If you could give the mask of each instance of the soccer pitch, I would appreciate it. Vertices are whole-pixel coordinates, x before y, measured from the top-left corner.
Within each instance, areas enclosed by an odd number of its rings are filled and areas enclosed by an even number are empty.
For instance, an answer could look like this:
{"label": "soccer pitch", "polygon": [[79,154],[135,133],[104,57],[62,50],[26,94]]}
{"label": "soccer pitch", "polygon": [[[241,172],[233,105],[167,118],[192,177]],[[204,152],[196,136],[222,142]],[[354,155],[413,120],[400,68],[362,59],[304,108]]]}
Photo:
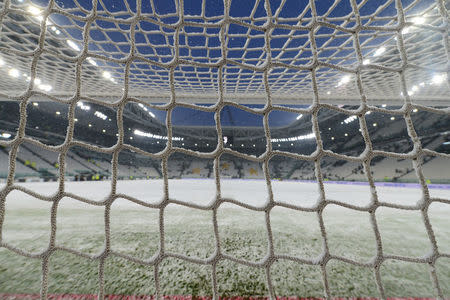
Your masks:
{"label": "soccer pitch", "polygon": [[[139,259],[148,260],[158,252],[160,240],[159,210],[139,205],[125,199],[116,199],[112,205],[110,214],[111,250]],[[229,203],[224,203],[216,210],[221,252],[235,258],[255,262],[264,258],[267,254],[268,240],[264,211],[254,211]],[[48,247],[50,233],[51,203],[36,199],[22,192],[14,191],[7,196],[3,232],[3,241],[26,252],[39,253]],[[212,210],[200,210],[170,203],[164,210],[164,251],[202,259],[212,256],[216,249]],[[330,254],[365,263],[371,261],[376,254],[376,243],[368,212],[354,210],[335,205],[326,205],[323,214]],[[63,198],[57,208],[56,245],[76,250],[90,256],[101,253],[105,245],[104,207],[86,204],[72,198]],[[275,254],[285,254],[309,259],[318,258],[322,252],[323,242],[316,212],[304,212],[276,206],[271,210],[270,217]],[[383,254],[416,257],[426,256],[432,249],[420,211],[379,207],[375,213],[382,240]],[[51,255],[49,267],[49,293],[95,294],[98,287],[98,261],[58,250]],[[211,266],[198,264],[172,257],[162,259],[158,270],[161,292],[165,295],[212,295]],[[107,257],[104,272],[106,294],[132,295],[155,294],[154,271],[153,266],[144,265],[114,255]],[[324,293],[320,267],[279,259],[271,267],[271,275],[276,296],[322,297]],[[386,260],[381,267],[381,278],[388,297],[401,296],[425,297],[435,295],[427,264]],[[0,291],[4,293],[40,293],[41,260],[25,257],[0,247]],[[217,267],[218,293],[223,296],[267,296],[265,269],[246,266],[229,260],[221,260]],[[333,296],[379,296],[372,268],[356,266],[333,258],[326,267],[330,289]],[[215,197],[215,182],[211,180],[169,180],[169,198],[204,205],[210,203]],[[253,206],[263,206],[267,199],[266,185],[264,180],[221,180],[222,196]],[[273,181],[274,201],[311,208],[319,197],[317,184],[311,183]],[[163,180],[149,180],[145,181],[118,181],[117,191],[147,203],[159,203],[163,195]],[[428,211],[440,253],[450,253],[450,205],[432,203]],[[328,184],[324,185],[326,198],[362,207],[370,202],[369,186]],[[378,200],[395,204],[414,205],[421,199],[421,189],[409,188],[377,187]],[[66,191],[93,200],[101,201],[110,193],[110,181],[96,182],[66,182]],[[445,297],[450,295],[450,258],[439,258],[436,263],[437,275]],[[57,183],[23,183],[26,188],[45,195],[51,195],[57,191]],[[450,190],[430,189],[431,197],[450,199]]]}

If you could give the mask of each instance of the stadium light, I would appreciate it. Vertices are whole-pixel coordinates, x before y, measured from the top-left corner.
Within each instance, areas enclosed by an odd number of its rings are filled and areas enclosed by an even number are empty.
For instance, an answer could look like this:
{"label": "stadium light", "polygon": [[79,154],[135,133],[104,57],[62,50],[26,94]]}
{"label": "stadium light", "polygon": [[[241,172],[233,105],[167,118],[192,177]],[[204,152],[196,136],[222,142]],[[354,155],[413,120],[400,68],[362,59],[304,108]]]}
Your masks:
{"label": "stadium light", "polygon": [[332,137],[331,136],[331,140],[334,140],[336,138]]}
{"label": "stadium light", "polygon": [[373,123],[373,127],[376,127],[377,125],[377,123]]}
{"label": "stadium light", "polygon": [[327,95],[330,95],[332,93],[329,91],[327,91]]}
{"label": "stadium light", "polygon": [[348,135],[348,133],[343,134],[347,137]]}
{"label": "stadium light", "polygon": [[[167,136],[163,136],[154,134],[141,131],[142,130],[135,129],[134,132],[135,135],[147,137],[162,140],[167,140],[168,138]],[[172,137],[172,140],[175,141],[182,141],[185,139],[181,137]],[[195,145],[197,145],[196,143]]]}
{"label": "stadium light", "polygon": [[98,66],[98,65],[94,59],[89,57],[88,59],[87,57],[87,60],[90,64],[94,66]]}
{"label": "stadium light", "polygon": [[76,43],[71,40],[66,40],[66,43],[73,49],[77,51],[80,51],[80,49],[78,45]]}
{"label": "stadium light", "polygon": [[39,78],[35,78],[34,80],[34,84],[36,85],[40,85],[41,84],[41,80]]}
{"label": "stadium light", "polygon": [[386,48],[385,47],[381,47],[377,49],[373,55],[374,56],[376,57],[381,55],[382,54],[386,51]]}
{"label": "stadium light", "polygon": [[364,59],[363,61],[363,65],[367,65],[370,64],[370,59]]}
{"label": "stadium light", "polygon": [[446,80],[447,76],[446,74],[437,74],[433,76],[431,83],[434,84],[440,84],[444,82]]}
{"label": "stadium light", "polygon": [[82,102],[77,102],[77,106],[83,110],[88,111],[90,110],[90,106],[82,104],[84,103]]}
{"label": "stadium light", "polygon": [[61,33],[60,30],[58,30],[55,26],[51,26],[51,30],[55,32],[55,33],[59,35]]}
{"label": "stadium light", "polygon": [[92,127],[92,124],[88,124],[88,127]]}
{"label": "stadium light", "polygon": [[350,82],[350,75],[344,75],[346,76],[342,77],[337,86],[339,87],[340,86],[344,84],[348,84],[346,83]]}
{"label": "stadium light", "polygon": [[104,129],[101,130],[103,131],[101,132],[106,133],[106,130]]}
{"label": "stadium light", "polygon": [[146,112],[148,112],[151,117],[155,118],[155,116],[152,112],[148,111],[147,107],[146,107],[141,103],[137,104]]}
{"label": "stadium light", "polygon": [[393,116],[389,119],[391,120],[395,120],[395,117]]}
{"label": "stadium light", "polygon": [[408,34],[410,30],[410,28],[408,27],[406,27],[402,29],[401,33],[404,34]]}
{"label": "stadium light", "polygon": [[413,24],[420,25],[421,25],[425,23],[425,18],[421,17],[415,17],[412,21],[415,23]]}
{"label": "stadium light", "polygon": [[298,136],[286,138],[281,138],[271,139],[271,142],[287,142],[303,140],[310,139],[314,139],[315,137],[314,133],[311,133],[309,134]]}
{"label": "stadium light", "polygon": [[301,119],[303,116],[302,114],[301,114],[297,116],[296,119],[297,120]]}
{"label": "stadium light", "polygon": [[8,73],[9,75],[10,76],[14,78],[18,78],[20,76],[20,72],[16,69],[15,68],[11,68]]}
{"label": "stadium light", "polygon": [[101,112],[97,111],[95,111],[94,115],[99,118],[103,120],[106,120],[107,118],[107,116]]}
{"label": "stadium light", "polygon": [[33,106],[38,106],[39,104],[37,102],[33,102]]}
{"label": "stadium light", "polygon": [[11,137],[11,134],[9,133],[2,133],[0,136],[1,137],[7,139]]}
{"label": "stadium light", "polygon": [[50,85],[46,84],[42,84],[38,86],[38,88],[47,92],[48,92],[53,89],[52,88]]}
{"label": "stadium light", "polygon": [[344,123],[347,124],[348,124],[356,120],[357,118],[357,116],[353,115],[349,117],[344,120]]}
{"label": "stadium light", "polygon": [[55,111],[56,115],[60,115],[61,114],[60,111],[56,111],[56,113]]}
{"label": "stadium light", "polygon": [[117,83],[115,79],[116,78],[113,78],[111,73],[108,71],[104,71],[102,74],[104,78],[109,80],[115,84]]}
{"label": "stadium light", "polygon": [[28,6],[27,11],[34,16],[37,20],[42,21],[43,19],[44,18],[40,15],[41,13],[41,9],[33,5],[29,5],[31,6]]}
{"label": "stadium light", "polygon": [[380,105],[384,108],[388,105],[385,104]]}
{"label": "stadium light", "polygon": [[416,108],[414,109],[413,110],[414,113],[418,112],[418,109]]}

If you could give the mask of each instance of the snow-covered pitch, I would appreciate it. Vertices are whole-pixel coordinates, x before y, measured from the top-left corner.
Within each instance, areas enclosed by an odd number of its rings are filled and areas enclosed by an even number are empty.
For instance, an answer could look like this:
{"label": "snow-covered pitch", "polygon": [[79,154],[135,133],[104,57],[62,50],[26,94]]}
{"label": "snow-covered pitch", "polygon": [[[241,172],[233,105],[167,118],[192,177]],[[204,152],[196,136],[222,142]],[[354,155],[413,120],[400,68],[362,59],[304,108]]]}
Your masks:
{"label": "snow-covered pitch", "polygon": [[[140,259],[149,259],[158,251],[160,239],[159,210],[139,205],[125,199],[117,199],[111,206],[111,246],[113,250]],[[257,262],[267,255],[268,239],[264,212],[251,210],[229,203],[219,206],[217,214],[221,251],[233,257]],[[164,209],[164,227],[165,251],[203,259],[211,256],[216,248],[212,211],[170,204]],[[39,252],[47,248],[49,241],[51,204],[14,190],[7,197],[2,241],[28,252]],[[368,213],[330,204],[325,207],[323,215],[330,253],[363,263],[371,261],[376,253],[375,237]],[[75,199],[65,198],[58,204],[57,215],[56,244],[90,255],[101,253],[105,242],[104,207],[85,204]],[[275,254],[287,254],[309,259],[319,257],[322,252],[323,242],[316,212],[303,212],[277,206],[271,210],[270,217]],[[384,255],[420,257],[429,254],[431,245],[425,229],[421,211],[379,207],[375,213],[381,235]],[[96,293],[98,285],[98,260],[92,260],[57,250],[50,258],[49,293]],[[211,295],[211,266],[191,263],[175,258],[164,258],[160,265],[159,272],[162,294]],[[381,266],[381,277],[387,296],[435,296],[428,265],[387,259]],[[320,266],[296,263],[281,259],[272,264],[271,275],[275,291],[278,296],[313,296],[320,297],[324,295]],[[114,256],[107,258],[105,269],[105,292],[109,294],[155,294],[153,267],[139,264]],[[40,293],[41,260],[21,256],[0,247],[0,291],[8,293]],[[223,259],[217,267],[219,293],[224,296],[250,296],[267,295],[266,276],[263,268],[250,267]],[[379,296],[372,268],[352,265],[339,260],[331,260],[326,267],[332,296]],[[205,206],[215,199],[216,189],[214,180],[169,180],[169,198]],[[264,206],[268,197],[265,180],[221,180],[222,196],[253,206]],[[317,183],[272,181],[274,200],[304,207],[312,207],[319,197]],[[122,193],[148,203],[159,203],[163,196],[163,180],[137,180],[133,181],[118,181],[117,193]],[[432,203],[428,210],[440,253],[450,253],[450,204]],[[325,183],[325,198],[363,207],[371,201],[369,187],[362,185],[345,185]],[[380,187],[376,188],[379,200],[397,204],[414,205],[423,197],[419,188]],[[93,200],[102,201],[110,192],[110,181],[94,182],[66,182],[66,191]],[[450,296],[450,258],[440,258],[436,263],[437,274],[444,295]],[[56,192],[58,183],[22,183],[29,189],[41,194],[50,195]],[[431,197],[450,199],[450,189],[430,189]]]}

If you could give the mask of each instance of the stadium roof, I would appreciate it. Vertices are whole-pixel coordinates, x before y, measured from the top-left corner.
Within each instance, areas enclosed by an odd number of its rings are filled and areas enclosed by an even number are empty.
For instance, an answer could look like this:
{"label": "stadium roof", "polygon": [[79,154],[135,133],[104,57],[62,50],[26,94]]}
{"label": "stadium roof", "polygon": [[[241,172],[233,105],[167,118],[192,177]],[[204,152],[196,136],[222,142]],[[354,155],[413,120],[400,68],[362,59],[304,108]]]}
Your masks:
{"label": "stadium roof", "polygon": [[[315,69],[319,96],[322,102],[359,104],[361,99],[356,83],[355,72],[360,70],[365,94],[374,103],[402,104],[402,86],[399,72],[403,70],[407,91],[416,103],[448,103],[450,93],[447,72],[449,54],[444,45],[448,16],[437,8],[437,1],[401,1],[405,19],[398,19],[398,11],[393,0],[377,1],[356,1],[362,26],[357,27],[357,17],[349,1],[268,1],[270,8],[261,1],[188,1],[182,5],[176,1],[159,0],[147,1],[98,1],[94,16],[92,1],[57,0],[50,8],[47,1],[12,0],[10,4],[1,3],[0,7],[5,13],[2,23],[0,54],[3,74],[0,83],[0,98],[20,95],[28,88],[31,77],[35,75],[37,98],[44,100],[49,96],[67,98],[76,94],[76,62],[83,61],[80,73],[81,95],[99,100],[118,101],[128,86],[128,96],[154,103],[168,102],[171,96],[169,70],[173,70],[174,93],[178,101],[194,103],[214,103],[218,100],[219,78],[219,66],[223,71],[224,98],[242,103],[265,103],[267,95],[263,76],[266,70],[268,84],[274,104],[310,104],[315,96],[310,73]],[[42,50],[36,65],[36,74],[31,74],[32,56],[38,48],[42,28],[46,28]],[[362,58],[358,59],[354,38],[357,33]],[[404,47],[397,40],[401,35]],[[224,7],[224,3],[230,3],[229,10]],[[404,50],[407,62],[399,50]],[[131,57],[132,44],[136,49]],[[129,76],[127,86],[125,73]],[[139,10],[135,3],[141,3]]]}

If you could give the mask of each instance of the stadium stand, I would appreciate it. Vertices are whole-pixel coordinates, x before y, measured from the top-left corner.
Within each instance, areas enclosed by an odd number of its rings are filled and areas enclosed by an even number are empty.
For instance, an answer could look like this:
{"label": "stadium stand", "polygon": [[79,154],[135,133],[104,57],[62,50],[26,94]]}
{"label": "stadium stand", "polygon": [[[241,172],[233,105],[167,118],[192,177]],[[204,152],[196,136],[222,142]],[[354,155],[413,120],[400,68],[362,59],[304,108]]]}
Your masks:
{"label": "stadium stand", "polygon": [[[42,149],[34,144],[27,144],[21,145],[17,159],[16,172],[17,177],[39,177],[46,181],[57,177],[58,170],[58,158],[56,153]],[[105,179],[110,177],[111,159],[106,155],[92,154],[85,150],[81,151],[69,151],[66,157],[66,176],[72,176],[75,181],[75,177],[83,174],[88,178],[98,175]],[[397,158],[379,157],[373,159],[371,168],[376,181],[414,181],[416,178],[411,161]],[[211,178],[213,173],[213,165],[212,161],[193,158],[178,154],[169,161],[169,178]],[[308,180],[314,180],[314,164],[307,161],[298,161],[291,159],[277,159],[273,158],[269,165],[270,176],[275,179]],[[161,178],[158,162],[150,160],[137,154],[129,154],[120,161],[118,170],[120,179]],[[367,181],[366,176],[360,163],[343,161],[328,157],[321,160],[321,166],[324,177],[328,180]],[[224,178],[262,179],[264,175],[260,164],[235,158],[224,156],[220,164],[220,171]],[[426,175],[431,180],[441,181],[450,167],[445,159],[429,157],[425,157],[423,162]],[[386,144],[383,150],[400,153],[407,150],[409,146],[407,143],[399,142],[395,144]],[[1,170],[1,177],[5,178],[7,174],[8,160],[7,151],[3,148],[0,152]],[[434,149],[443,144],[444,140],[441,136],[424,143],[430,149]],[[354,155],[354,151],[348,155]]]}
{"label": "stadium stand", "polygon": [[[29,178],[35,178],[39,177],[39,173],[34,169],[31,166],[31,164],[27,166],[24,164],[20,163],[20,159],[18,159],[19,163],[16,164],[16,168],[15,172],[16,178],[20,179]],[[0,148],[0,178],[6,179],[5,178],[7,177],[9,165],[9,158],[7,153],[5,149],[1,147]]]}
{"label": "stadium stand", "polygon": [[[340,154],[358,157],[364,150],[365,144],[360,134],[358,122],[342,122],[348,117],[338,112],[329,111],[320,115],[319,125],[322,129],[324,148]],[[381,113],[373,112],[365,117],[370,127],[369,133],[373,145],[373,149],[395,153],[407,153],[413,149],[403,121]],[[68,180],[98,180],[111,178],[111,154],[92,151],[82,147],[74,146],[66,154],[66,174]],[[26,142],[20,145],[17,159],[16,178],[26,179],[55,180],[58,176],[58,157],[56,152],[45,150],[34,144]],[[65,114],[63,105],[41,103],[29,110],[27,130],[32,137],[48,145],[62,145],[65,132],[64,126],[54,126]],[[415,110],[411,116],[422,143],[422,147],[439,152],[449,153],[448,145],[450,128],[449,118],[425,111]],[[149,138],[136,136],[131,129],[141,126],[142,131],[164,135],[165,123],[143,113],[141,106],[131,107],[132,115],[124,114],[124,123],[128,129],[126,137],[134,147],[155,153],[163,149],[165,142]],[[282,128],[272,130],[273,148],[286,153],[310,154],[317,148],[314,139],[304,139],[292,142],[282,141],[291,136],[307,136],[311,125],[310,121],[307,117],[298,119],[294,117],[293,122]],[[162,178],[161,161],[128,150],[121,152],[119,156],[118,175],[120,179]],[[171,155],[168,164],[168,178],[213,178],[213,161],[177,152]],[[314,162],[294,159],[281,155],[274,155],[269,162],[270,178],[284,180],[315,180]],[[375,181],[416,181],[411,160],[403,160],[399,158],[376,156],[371,160],[371,167]],[[235,129],[230,125],[223,130],[229,138],[228,148],[245,154],[262,155],[266,143],[264,138],[254,138],[263,134],[263,128],[255,127]],[[186,149],[202,152],[211,152],[215,147],[209,136],[215,134],[215,126],[207,126],[193,127],[173,126],[174,136],[184,137],[182,141],[174,141]],[[324,156],[320,161],[324,180],[367,181],[361,164]],[[263,179],[264,175],[260,164],[225,153],[221,156],[219,168],[222,178],[251,179]],[[108,147],[114,144],[117,138],[113,127],[98,133],[103,126],[97,117],[86,114],[85,118],[80,117],[77,124],[82,130],[83,134],[78,134],[77,138],[94,145]],[[18,116],[15,112],[17,108],[13,102],[3,101],[0,105],[1,131],[13,133]],[[428,179],[434,182],[445,182],[450,179],[445,175],[446,165],[438,158],[423,157],[424,170],[430,169]],[[7,175],[8,150],[2,148],[1,159],[3,168],[0,172],[0,177],[4,179]],[[91,110],[105,110],[104,107],[91,103]],[[144,122],[154,127],[145,129],[140,124]],[[58,111],[59,115],[51,114],[52,109]],[[200,128],[202,132],[196,135]]]}

